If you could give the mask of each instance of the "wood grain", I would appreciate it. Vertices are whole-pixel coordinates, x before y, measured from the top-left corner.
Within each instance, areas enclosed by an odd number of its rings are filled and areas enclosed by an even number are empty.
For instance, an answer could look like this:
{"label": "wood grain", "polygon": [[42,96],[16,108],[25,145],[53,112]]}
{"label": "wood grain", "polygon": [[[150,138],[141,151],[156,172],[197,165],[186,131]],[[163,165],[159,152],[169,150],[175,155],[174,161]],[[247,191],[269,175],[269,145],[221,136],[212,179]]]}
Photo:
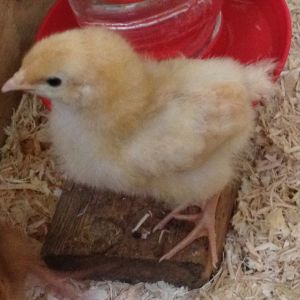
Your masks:
{"label": "wood grain", "polygon": [[[20,65],[21,59],[24,54],[33,42],[38,26],[54,0],[0,0],[0,39],[1,43],[0,48],[0,86],[2,86],[7,79],[13,75]],[[13,108],[16,108],[19,103],[21,97],[20,93],[12,92],[14,93],[2,94],[0,91],[0,145],[3,144],[5,137],[3,129],[9,124]]]}
{"label": "wood grain", "polygon": [[[198,287],[208,280],[213,271],[208,250],[208,242],[206,238],[200,239],[179,253],[169,261],[159,263],[158,259],[189,233],[192,228],[192,224],[182,221],[172,221],[167,227],[168,231],[164,235],[160,244],[158,241],[160,232],[149,234],[145,240],[141,236],[142,232],[150,231],[168,211],[163,205],[152,199],[146,199],[114,194],[71,184],[67,186],[58,204],[47,239],[43,248],[43,256],[50,267],[61,270],[89,270],[87,278],[98,280],[119,280],[127,282],[155,282],[161,280],[180,286]],[[217,241],[219,258],[222,254],[223,245],[233,206],[235,195],[233,189],[228,188],[223,194],[218,206],[216,219]],[[143,225],[138,233],[132,235],[132,230],[141,218],[149,211],[153,214]]]}

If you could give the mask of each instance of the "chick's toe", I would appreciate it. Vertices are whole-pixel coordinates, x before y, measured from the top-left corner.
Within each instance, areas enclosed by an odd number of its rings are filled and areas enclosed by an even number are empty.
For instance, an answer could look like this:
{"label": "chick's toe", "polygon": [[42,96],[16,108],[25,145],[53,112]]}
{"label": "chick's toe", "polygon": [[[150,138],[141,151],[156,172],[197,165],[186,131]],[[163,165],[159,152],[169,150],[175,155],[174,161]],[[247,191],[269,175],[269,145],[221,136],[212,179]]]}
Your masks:
{"label": "chick's toe", "polygon": [[192,243],[197,239],[201,237],[207,236],[209,241],[211,259],[213,267],[216,268],[218,261],[217,249],[216,244],[215,219],[215,214],[220,194],[217,194],[206,202],[201,213],[188,215],[182,214],[178,214],[187,206],[180,206],[173,211],[162,220],[153,230],[161,229],[172,219],[191,221],[195,223],[195,227],[188,235],[166,254],[160,258],[160,262],[164,260],[169,259]]}

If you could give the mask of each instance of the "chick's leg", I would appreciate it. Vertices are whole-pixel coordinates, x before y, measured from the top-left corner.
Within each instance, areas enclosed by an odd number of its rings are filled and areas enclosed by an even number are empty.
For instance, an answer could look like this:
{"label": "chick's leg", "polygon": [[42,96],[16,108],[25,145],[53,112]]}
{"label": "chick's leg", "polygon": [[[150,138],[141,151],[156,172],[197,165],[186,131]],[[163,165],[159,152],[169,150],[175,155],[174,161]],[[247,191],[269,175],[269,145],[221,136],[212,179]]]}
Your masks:
{"label": "chick's leg", "polygon": [[207,201],[203,209],[202,214],[192,215],[176,215],[172,216],[177,219],[193,221],[195,224],[195,228],[180,242],[166,254],[162,257],[161,257],[160,261],[167,259],[169,259],[200,237],[207,236],[209,241],[211,257],[213,266],[215,267],[218,261],[217,252],[216,242],[215,223],[215,214],[218,201],[220,195],[218,194]]}

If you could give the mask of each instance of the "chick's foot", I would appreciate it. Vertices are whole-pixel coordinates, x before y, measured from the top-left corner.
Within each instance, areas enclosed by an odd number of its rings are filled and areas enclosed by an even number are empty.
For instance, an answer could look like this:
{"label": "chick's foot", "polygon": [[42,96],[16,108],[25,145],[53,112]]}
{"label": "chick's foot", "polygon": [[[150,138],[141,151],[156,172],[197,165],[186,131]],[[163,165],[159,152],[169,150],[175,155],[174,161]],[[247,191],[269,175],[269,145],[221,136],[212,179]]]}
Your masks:
{"label": "chick's foot", "polygon": [[153,230],[161,229],[173,218],[177,219],[182,220],[190,221],[195,223],[195,227],[187,236],[166,254],[160,258],[160,262],[164,260],[169,259],[193,242],[197,239],[201,237],[207,236],[209,241],[211,258],[213,267],[215,268],[217,264],[218,260],[216,243],[215,220],[215,214],[219,196],[218,194],[207,201],[203,209],[202,213],[189,215],[179,214],[179,211],[183,210],[183,207],[179,207],[163,219]]}

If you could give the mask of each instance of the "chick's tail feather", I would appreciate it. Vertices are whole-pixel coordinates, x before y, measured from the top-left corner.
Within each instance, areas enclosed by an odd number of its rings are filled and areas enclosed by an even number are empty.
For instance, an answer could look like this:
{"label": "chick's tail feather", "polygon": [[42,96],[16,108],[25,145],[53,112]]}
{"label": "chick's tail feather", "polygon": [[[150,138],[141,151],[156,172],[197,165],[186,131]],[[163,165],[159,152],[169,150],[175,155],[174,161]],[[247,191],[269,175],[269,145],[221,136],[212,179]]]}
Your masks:
{"label": "chick's tail feather", "polygon": [[245,79],[247,88],[252,101],[257,101],[263,98],[267,98],[273,95],[275,91],[274,77],[273,74],[276,67],[276,62],[273,60],[263,60],[256,63],[248,65],[245,70]]}

